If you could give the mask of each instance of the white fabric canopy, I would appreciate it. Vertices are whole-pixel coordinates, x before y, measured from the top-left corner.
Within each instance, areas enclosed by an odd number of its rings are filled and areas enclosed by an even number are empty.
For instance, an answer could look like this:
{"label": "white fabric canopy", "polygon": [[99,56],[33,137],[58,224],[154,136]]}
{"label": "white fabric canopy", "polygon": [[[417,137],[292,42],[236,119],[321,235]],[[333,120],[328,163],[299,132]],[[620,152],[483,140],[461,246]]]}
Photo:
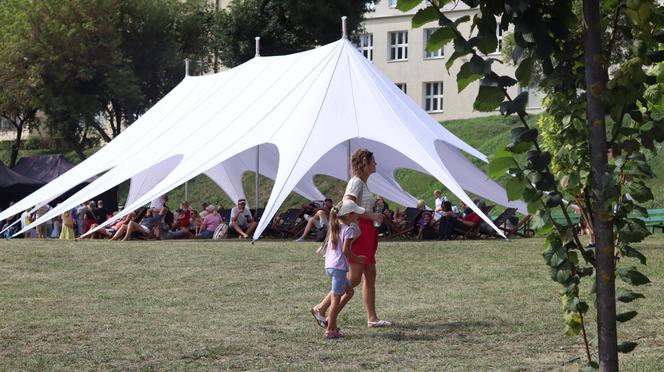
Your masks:
{"label": "white fabric canopy", "polygon": [[257,57],[238,67],[218,74],[199,77],[187,77],[165,97],[118,137],[73,169],[0,214],[0,219],[49,201],[93,175],[104,174],[25,229],[31,228],[75,206],[128,179],[132,180],[128,201],[118,218],[202,173],[208,175],[234,200],[245,196],[241,181],[243,172],[255,170],[257,148],[260,149],[260,173],[275,181],[262,218],[254,235],[256,240],[267,226],[288,194],[294,191],[312,200],[324,197],[313,183],[314,175],[321,174],[347,181],[349,146],[351,152],[363,147],[373,151],[378,162],[377,173],[369,177],[369,189],[406,206],[415,206],[416,199],[403,190],[395,179],[395,171],[401,168],[413,169],[435,177],[500,233],[487,217],[472,202],[464,189],[501,205],[514,207],[525,214],[527,209],[523,202],[508,202],[505,190],[471,163],[461,151],[486,161],[485,156],[455,136],[435,121],[358,52],[348,40],[341,40],[306,52],[276,57]]}

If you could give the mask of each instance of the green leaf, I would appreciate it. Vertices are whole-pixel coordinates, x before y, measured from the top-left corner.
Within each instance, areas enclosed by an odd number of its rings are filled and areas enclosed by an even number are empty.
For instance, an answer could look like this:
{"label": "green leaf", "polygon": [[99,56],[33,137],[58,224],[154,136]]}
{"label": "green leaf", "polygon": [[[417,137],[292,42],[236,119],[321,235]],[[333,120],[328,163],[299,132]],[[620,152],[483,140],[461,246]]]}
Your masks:
{"label": "green leaf", "polygon": [[561,204],[562,199],[562,195],[561,194],[556,192],[553,192],[548,194],[545,198],[545,206],[548,208],[553,208]]}
{"label": "green leaf", "polygon": [[649,232],[645,224],[641,219],[635,218],[627,218],[623,221],[625,222],[623,226],[619,227],[619,232],[621,237],[624,241],[633,242],[640,242],[646,237],[650,235],[650,230]]}
{"label": "green leaf", "polygon": [[496,179],[501,177],[505,175],[508,169],[516,165],[516,163],[513,157],[503,157],[499,158],[494,158],[490,160],[487,173],[489,177]]}
{"label": "green leaf", "polygon": [[430,37],[427,43],[426,51],[433,52],[441,49],[445,45],[449,43],[456,35],[453,29],[449,27],[442,27],[435,31]]}
{"label": "green leaf", "polygon": [[486,112],[495,110],[500,104],[504,99],[505,94],[502,88],[489,86],[480,86],[478,94],[472,107],[476,110]]}
{"label": "green leaf", "polygon": [[515,99],[510,102],[503,102],[501,105],[501,114],[506,115],[504,116],[510,115],[513,113],[525,114],[525,110],[527,105],[528,99],[528,92],[524,91],[519,94]]}
{"label": "green leaf", "polygon": [[625,341],[617,345],[618,352],[623,353],[629,353],[635,349],[635,348],[638,344],[634,342]]}
{"label": "green leaf", "polygon": [[632,181],[628,182],[625,189],[627,193],[629,193],[634,200],[641,203],[654,199],[654,197],[651,191],[643,182],[639,181]]}
{"label": "green leaf", "polygon": [[406,12],[414,8],[420,4],[421,4],[421,0],[398,0],[397,5],[397,9],[403,11],[401,12]]}
{"label": "green leaf", "polygon": [[599,369],[599,364],[593,361],[589,362],[584,366],[584,367],[580,369],[580,372],[593,372]]}
{"label": "green leaf", "polygon": [[542,193],[530,187],[526,187],[523,193],[523,197],[524,201],[528,203],[539,202],[541,198]]}
{"label": "green leaf", "polygon": [[535,151],[528,151],[527,158],[528,168],[538,171],[542,171],[546,169],[549,165],[551,161],[551,154],[547,151],[543,152]]}
{"label": "green leaf", "polygon": [[449,72],[456,59],[457,59],[467,54],[468,53],[462,53],[455,51],[454,51],[452,55],[449,58],[445,65],[446,68],[448,72]]}
{"label": "green leaf", "polygon": [[636,311],[629,311],[619,314],[617,314],[616,319],[619,322],[624,322],[628,321],[636,316],[639,313]]}
{"label": "green leaf", "polygon": [[526,58],[520,63],[515,72],[515,76],[517,80],[522,87],[528,87],[530,83],[533,70],[534,62],[533,58],[529,57]]}
{"label": "green leaf", "polygon": [[506,182],[505,187],[509,201],[519,200],[521,197],[524,190],[524,186],[522,181],[515,177],[512,177]]}
{"label": "green leaf", "polygon": [[466,15],[458,18],[454,21],[454,25],[457,26],[462,23],[467,22],[472,18],[468,15]]}
{"label": "green leaf", "polygon": [[482,74],[474,73],[473,68],[470,62],[465,62],[461,67],[457,75],[458,92],[460,92],[464,89],[471,83],[479,79],[483,76]]}
{"label": "green leaf", "polygon": [[649,278],[645,275],[640,272],[634,267],[630,267],[628,268],[620,268],[616,270],[616,274],[624,281],[629,284],[636,286],[646,284],[651,282]]}
{"label": "green leaf", "polygon": [[633,258],[637,258],[640,262],[641,264],[646,265],[647,258],[639,251],[628,245],[625,246],[620,249],[624,256]]}
{"label": "green leaf", "polygon": [[416,14],[412,17],[412,28],[419,28],[425,24],[439,19],[439,13],[438,9],[431,5],[423,9],[418,10]]}
{"label": "green leaf", "polygon": [[621,302],[625,303],[629,303],[639,298],[646,298],[643,294],[631,291],[632,290],[622,288],[618,288],[616,291],[616,299]]}

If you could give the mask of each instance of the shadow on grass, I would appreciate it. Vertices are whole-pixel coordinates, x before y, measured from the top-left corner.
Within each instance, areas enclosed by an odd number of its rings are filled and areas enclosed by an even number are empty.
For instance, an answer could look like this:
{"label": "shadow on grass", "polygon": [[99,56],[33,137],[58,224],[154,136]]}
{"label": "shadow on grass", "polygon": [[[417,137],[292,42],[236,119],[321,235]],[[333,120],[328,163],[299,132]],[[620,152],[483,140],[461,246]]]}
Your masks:
{"label": "shadow on grass", "polygon": [[457,339],[466,337],[470,332],[479,328],[485,328],[486,329],[495,327],[494,323],[483,321],[478,321],[466,322],[463,321],[459,322],[449,322],[443,323],[439,322],[417,323],[408,323],[395,325],[386,332],[380,334],[380,336],[394,341],[433,341],[452,338]]}

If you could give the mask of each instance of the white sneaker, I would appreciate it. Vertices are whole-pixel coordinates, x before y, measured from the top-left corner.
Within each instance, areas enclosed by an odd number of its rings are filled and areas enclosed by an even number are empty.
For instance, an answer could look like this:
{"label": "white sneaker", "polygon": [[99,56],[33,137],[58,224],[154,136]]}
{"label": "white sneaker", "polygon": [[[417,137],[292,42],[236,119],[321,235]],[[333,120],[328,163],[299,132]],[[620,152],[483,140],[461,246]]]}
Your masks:
{"label": "white sneaker", "polygon": [[305,239],[301,237],[299,238],[294,240],[294,242],[303,242],[304,240]]}
{"label": "white sneaker", "polygon": [[318,325],[321,327],[326,328],[327,326],[327,319],[321,314],[319,309],[317,307],[313,307],[310,311]]}
{"label": "white sneaker", "polygon": [[368,327],[373,328],[377,328],[388,327],[392,326],[392,322],[385,320],[379,320],[375,321],[369,321],[368,323]]}

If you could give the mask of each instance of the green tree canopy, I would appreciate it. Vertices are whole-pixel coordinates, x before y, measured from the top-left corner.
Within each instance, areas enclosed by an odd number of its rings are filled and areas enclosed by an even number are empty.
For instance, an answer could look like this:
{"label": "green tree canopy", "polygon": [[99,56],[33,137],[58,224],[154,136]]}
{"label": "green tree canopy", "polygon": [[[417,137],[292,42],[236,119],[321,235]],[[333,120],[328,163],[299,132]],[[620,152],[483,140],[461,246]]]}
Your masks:
{"label": "green tree canopy", "polygon": [[219,13],[217,36],[219,59],[223,65],[233,67],[255,57],[255,36],[261,37],[261,55],[275,55],[292,53],[310,49],[339,39],[341,35],[341,16],[347,16],[347,25],[349,32],[357,30],[363,20],[369,1],[363,0],[310,1],[288,0],[234,0],[228,8]]}

